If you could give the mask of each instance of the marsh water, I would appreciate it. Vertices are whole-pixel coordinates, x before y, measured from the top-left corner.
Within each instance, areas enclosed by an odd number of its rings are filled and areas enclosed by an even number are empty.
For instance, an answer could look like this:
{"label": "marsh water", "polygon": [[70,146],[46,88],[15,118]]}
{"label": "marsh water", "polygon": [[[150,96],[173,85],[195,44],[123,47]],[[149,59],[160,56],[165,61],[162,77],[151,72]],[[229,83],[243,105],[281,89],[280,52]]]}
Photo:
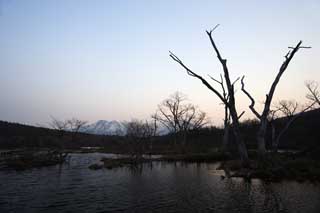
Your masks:
{"label": "marsh water", "polygon": [[233,179],[221,178],[222,171],[216,170],[217,164],[170,163],[158,162],[145,164],[140,167],[128,168],[93,170],[88,169],[89,165],[97,162],[104,156],[113,156],[109,154],[89,153],[91,154],[72,154],[69,163],[63,165],[22,171],[0,171],[0,212],[306,212],[313,213],[320,212],[320,185],[307,182],[302,183],[294,182],[268,183],[258,180],[247,182],[241,179]]}

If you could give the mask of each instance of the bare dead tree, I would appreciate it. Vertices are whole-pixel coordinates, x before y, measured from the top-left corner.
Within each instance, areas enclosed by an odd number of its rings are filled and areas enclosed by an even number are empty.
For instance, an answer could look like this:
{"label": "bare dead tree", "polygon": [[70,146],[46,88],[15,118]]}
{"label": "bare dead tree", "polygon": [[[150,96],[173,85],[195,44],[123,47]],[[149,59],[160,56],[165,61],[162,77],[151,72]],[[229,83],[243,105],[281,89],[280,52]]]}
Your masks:
{"label": "bare dead tree", "polygon": [[132,121],[122,123],[124,127],[125,131],[126,144],[129,149],[129,153],[130,152],[132,157],[136,157],[137,158],[141,156],[143,151],[142,145],[142,139],[144,134],[143,125],[142,121],[136,120],[130,120]]}
{"label": "bare dead tree", "polygon": [[63,138],[68,130],[68,124],[66,120],[59,120],[55,118],[52,116],[50,116],[51,120],[48,124],[51,128],[57,131],[58,135],[58,143],[59,149],[65,150],[63,149],[65,148]]}
{"label": "bare dead tree", "polygon": [[157,116],[158,118],[157,111],[155,114],[151,115],[151,120],[150,122],[146,121],[146,122],[148,126],[152,131],[151,133],[151,137],[149,145],[149,150],[152,151],[153,149],[153,143],[155,139],[159,134],[159,128],[158,121]]}
{"label": "bare dead tree", "polygon": [[59,135],[59,137],[63,137],[63,136],[68,129],[68,123],[67,121],[59,120],[55,118],[52,116],[50,116],[51,120],[49,123],[48,123],[51,128],[57,131],[58,131]]}
{"label": "bare dead tree", "polygon": [[68,127],[70,131],[78,133],[81,128],[82,128],[89,122],[81,120],[80,120],[76,118],[72,118],[72,119],[67,120]]}
{"label": "bare dead tree", "polygon": [[151,116],[151,120],[152,119],[150,123],[150,126],[152,126],[152,130],[153,130],[152,136],[155,137],[159,135],[159,131],[158,133],[159,127],[158,122],[156,118],[157,118],[157,113],[155,113],[155,114]]}
{"label": "bare dead tree", "polygon": [[138,158],[142,156],[142,155],[145,151],[145,146],[156,134],[156,130],[154,124],[154,123],[146,121],[137,120],[137,119],[130,120],[132,121],[122,123],[124,127],[126,141],[128,144],[132,157]]}
{"label": "bare dead tree", "polygon": [[255,100],[250,94],[244,87],[244,76],[242,77],[241,82],[242,86],[242,90],[247,96],[250,100],[251,102],[249,106],[250,109],[253,113],[260,121],[260,125],[259,129],[257,133],[257,141],[258,149],[260,156],[264,156],[266,152],[266,141],[265,143],[268,123],[268,118],[270,111],[270,106],[272,102],[272,99],[276,89],[281,77],[286,70],[290,62],[299,49],[304,48],[310,48],[312,47],[307,47],[301,46],[302,42],[301,40],[295,47],[289,47],[289,52],[285,55],[285,59],[280,68],[271,86],[268,94],[266,94],[266,100],[265,98],[264,108],[261,114],[256,111],[255,106]]}
{"label": "bare dead tree", "polygon": [[305,112],[312,108],[315,103],[316,105],[316,102],[314,102],[305,106],[299,107],[299,106],[298,102],[291,100],[281,100],[276,106],[274,111],[272,112],[279,112],[285,122],[284,126],[280,129],[279,133],[275,137],[275,128],[274,123],[273,121],[275,116],[272,117],[271,125],[273,134],[272,141],[272,147],[274,151],[277,151],[279,146],[281,137],[285,134],[292,124]]}
{"label": "bare dead tree", "polygon": [[306,86],[308,90],[308,95],[307,93],[306,98],[312,101],[312,102],[316,102],[318,105],[319,107],[320,105],[320,98],[319,83],[315,81],[309,81],[305,83]]}
{"label": "bare dead tree", "polygon": [[86,121],[80,120],[76,118],[71,118],[73,119],[70,119],[66,121],[69,132],[70,130],[72,134],[71,135],[71,141],[74,142],[76,138],[79,133],[80,130],[83,129],[88,122]]}
{"label": "bare dead tree", "polygon": [[175,92],[175,93],[158,105],[158,109],[156,113],[153,118],[165,126],[170,132],[174,134],[175,138],[174,141],[174,145],[177,145],[177,138],[178,134],[182,135],[183,139],[182,140],[183,145],[185,145],[188,131],[193,130],[199,129],[208,123],[206,113],[205,113],[198,109],[198,107],[190,103],[185,103],[187,97],[183,94],[179,92]]}
{"label": "bare dead tree", "polygon": [[246,166],[248,163],[248,157],[246,145],[243,141],[240,131],[239,124],[239,116],[236,109],[234,92],[234,83],[231,82],[227,65],[227,60],[222,57],[213,39],[212,35],[213,31],[220,25],[216,25],[212,30],[206,32],[208,36],[212,46],[222,67],[224,75],[224,79],[226,83],[226,87],[228,96],[228,100],[226,100],[222,94],[216,89],[207,82],[203,77],[199,75],[194,72],[189,68],[174,54],[170,51],[170,57],[187,71],[187,74],[198,79],[211,91],[219,98],[228,109],[230,113],[230,116],[232,120],[232,129],[235,136],[235,140],[241,160]]}
{"label": "bare dead tree", "polygon": [[124,122],[123,124],[125,125],[126,135],[132,137],[139,139],[145,139],[154,136],[155,132],[153,125],[149,122],[147,121],[143,121],[134,119],[129,122]]}
{"label": "bare dead tree", "polygon": [[179,92],[175,92],[175,93],[171,95],[168,99],[165,99],[162,103],[158,105],[158,109],[155,115],[156,115],[155,119],[156,119],[162,124],[171,132],[175,134],[179,131],[179,118],[178,118],[183,112],[181,105],[183,105],[183,103],[186,99],[185,95]]}

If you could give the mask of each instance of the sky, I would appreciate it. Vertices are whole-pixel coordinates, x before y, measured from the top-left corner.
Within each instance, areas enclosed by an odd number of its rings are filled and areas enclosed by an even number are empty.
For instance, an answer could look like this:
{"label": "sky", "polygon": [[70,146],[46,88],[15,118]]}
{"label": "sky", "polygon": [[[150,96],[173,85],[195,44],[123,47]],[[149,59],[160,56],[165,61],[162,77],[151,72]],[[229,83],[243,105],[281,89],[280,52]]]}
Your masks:
{"label": "sky", "polygon": [[[187,75],[184,70],[169,57],[169,50],[179,56],[192,70],[205,77],[209,74],[217,79],[222,71],[221,66],[213,51],[205,31],[220,23],[213,36],[223,57],[227,59],[232,80],[245,74],[246,78],[246,87],[256,99],[260,111],[265,97],[289,47],[296,45],[299,40],[303,40],[303,45],[312,47],[312,49],[301,49],[295,56],[280,82],[276,91],[274,102],[284,99],[294,99],[301,103],[306,103],[305,96],[307,92],[304,83],[308,80],[320,81],[319,63],[320,49],[320,0],[295,1],[295,0],[244,1],[160,0],[67,0],[0,0],[0,120],[36,125],[47,123],[52,115],[60,120],[74,117],[91,122],[99,120],[129,120],[133,118],[148,119],[160,102],[176,91],[186,94],[191,102],[207,113],[214,125],[220,125],[223,118],[223,108],[218,98],[197,80]],[[249,100],[241,91],[238,83],[236,95],[238,111],[246,111],[243,119],[254,117],[248,108]]]}

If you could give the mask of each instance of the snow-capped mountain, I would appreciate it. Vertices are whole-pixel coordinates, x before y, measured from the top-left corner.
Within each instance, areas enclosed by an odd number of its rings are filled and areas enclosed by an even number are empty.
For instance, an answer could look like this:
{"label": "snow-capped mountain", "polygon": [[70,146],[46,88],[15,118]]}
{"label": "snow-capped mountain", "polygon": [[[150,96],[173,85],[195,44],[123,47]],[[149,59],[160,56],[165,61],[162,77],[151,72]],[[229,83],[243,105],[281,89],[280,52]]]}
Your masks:
{"label": "snow-capped mountain", "polygon": [[[113,120],[114,121],[100,120],[96,122],[85,126],[80,129],[80,132],[92,134],[101,135],[124,135],[126,134],[126,130],[123,124],[120,122]],[[169,132],[163,125],[159,124],[157,133],[158,132],[159,135],[164,135],[169,133]]]}
{"label": "snow-capped mountain", "polygon": [[114,121],[100,120],[96,122],[88,125],[87,125],[80,130],[81,132],[93,134],[102,135],[122,135],[124,130],[124,129],[121,123],[117,121],[113,120]]}

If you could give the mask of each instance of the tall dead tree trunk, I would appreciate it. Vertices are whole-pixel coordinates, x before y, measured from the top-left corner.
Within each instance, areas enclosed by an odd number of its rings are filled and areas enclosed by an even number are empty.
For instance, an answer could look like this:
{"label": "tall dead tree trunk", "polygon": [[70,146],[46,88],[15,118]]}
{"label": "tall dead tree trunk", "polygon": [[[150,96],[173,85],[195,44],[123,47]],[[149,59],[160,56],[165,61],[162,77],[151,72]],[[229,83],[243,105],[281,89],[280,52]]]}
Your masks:
{"label": "tall dead tree trunk", "polygon": [[248,97],[251,101],[251,103],[249,107],[250,109],[256,116],[260,121],[260,125],[259,129],[257,133],[257,145],[259,154],[262,158],[265,155],[266,151],[266,135],[268,123],[268,116],[270,112],[270,107],[275,90],[278,84],[283,73],[284,73],[295,54],[299,49],[304,48],[311,48],[309,47],[303,47],[301,46],[302,42],[301,40],[295,47],[288,47],[293,50],[291,52],[291,50],[286,54],[285,59],[280,68],[277,75],[272,84],[268,94],[266,94],[266,100],[265,100],[263,112],[260,114],[256,111],[254,107],[255,103],[254,99],[250,94],[249,92],[245,90],[244,85],[244,76],[242,77],[241,82],[242,86],[242,90]]}
{"label": "tall dead tree trunk", "polygon": [[[227,105],[225,103],[224,108],[224,131],[222,145],[220,150],[224,152],[227,151],[227,147],[229,142],[229,138],[230,126],[231,125],[230,120],[229,110]],[[228,102],[229,97],[225,89],[224,82],[222,75],[220,73],[220,80],[218,80],[214,78],[209,75],[210,78],[219,84],[220,84],[222,91],[222,95],[226,103],[227,102]]]}
{"label": "tall dead tree trunk", "polygon": [[228,110],[228,108],[229,107],[225,106],[225,110],[224,127],[224,133],[223,137],[222,150],[223,152],[227,151],[227,149],[229,142],[229,138],[230,124],[231,126],[230,122]]}
{"label": "tall dead tree trunk", "polygon": [[223,95],[222,95],[214,88],[201,76],[197,74],[187,67],[177,56],[170,52],[170,57],[175,61],[181,65],[187,72],[187,74],[191,76],[199,79],[206,87],[217,95],[224,104],[228,107],[232,121],[232,129],[235,136],[235,142],[237,146],[239,155],[243,165],[247,166],[249,158],[248,159],[247,149],[242,137],[239,126],[239,117],[236,110],[234,92],[234,84],[231,82],[227,65],[227,60],[222,58],[220,53],[212,37],[212,32],[220,25],[217,25],[214,29],[210,31],[206,31],[216,55],[222,66],[224,74],[224,79],[226,83],[229,98],[228,101],[224,99]]}

